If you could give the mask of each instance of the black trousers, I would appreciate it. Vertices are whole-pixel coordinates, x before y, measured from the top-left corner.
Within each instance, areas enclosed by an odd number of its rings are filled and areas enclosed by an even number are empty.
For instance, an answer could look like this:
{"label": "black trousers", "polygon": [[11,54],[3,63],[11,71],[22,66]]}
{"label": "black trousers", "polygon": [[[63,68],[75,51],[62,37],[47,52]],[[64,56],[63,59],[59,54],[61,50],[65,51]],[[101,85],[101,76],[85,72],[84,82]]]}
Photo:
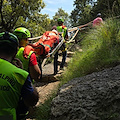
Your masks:
{"label": "black trousers", "polygon": [[[66,46],[64,42],[60,49],[62,52],[62,61],[60,65],[60,68],[63,68],[66,60],[67,54]],[[54,73],[57,73],[58,71],[58,52],[56,52],[56,54],[54,56]]]}

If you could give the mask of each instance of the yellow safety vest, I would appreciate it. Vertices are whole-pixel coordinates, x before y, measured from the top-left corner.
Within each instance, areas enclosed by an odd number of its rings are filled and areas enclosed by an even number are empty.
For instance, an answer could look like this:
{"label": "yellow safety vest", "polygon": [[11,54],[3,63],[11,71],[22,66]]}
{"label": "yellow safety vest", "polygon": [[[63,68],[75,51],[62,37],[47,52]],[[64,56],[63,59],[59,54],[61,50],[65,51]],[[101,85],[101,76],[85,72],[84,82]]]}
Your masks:
{"label": "yellow safety vest", "polygon": [[28,70],[29,68],[29,61],[30,57],[33,52],[34,51],[30,51],[29,56],[28,54],[28,58],[24,58],[23,54],[24,50],[24,47],[23,47],[19,48],[19,49],[17,53],[16,58],[20,59],[23,65],[23,69],[27,71],[30,71]]}
{"label": "yellow safety vest", "polygon": [[[16,108],[18,105],[19,98],[21,94],[21,90],[23,85],[24,85],[26,78],[27,80],[28,72],[25,71],[19,68],[18,68],[7,61],[2,59],[0,59],[0,120],[16,120]],[[8,118],[10,119],[7,119]]]}

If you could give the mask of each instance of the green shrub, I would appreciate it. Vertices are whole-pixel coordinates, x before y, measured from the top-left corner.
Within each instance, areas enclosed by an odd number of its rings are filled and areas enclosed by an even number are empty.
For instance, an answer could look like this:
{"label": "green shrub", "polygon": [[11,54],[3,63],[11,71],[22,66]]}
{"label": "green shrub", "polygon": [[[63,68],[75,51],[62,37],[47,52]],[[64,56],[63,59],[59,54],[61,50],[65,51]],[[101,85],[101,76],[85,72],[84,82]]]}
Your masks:
{"label": "green shrub", "polygon": [[120,29],[119,31],[120,22],[117,20],[109,19],[107,20],[106,20],[102,26],[98,26],[97,28],[91,29],[91,31],[90,31],[82,42],[82,46],[83,52],[76,52],[76,53],[73,58],[70,62],[68,68],[65,72],[62,79],[63,83],[68,81],[72,79],[72,78],[79,77],[92,73],[92,72],[99,71],[105,68],[114,66],[120,63]]}

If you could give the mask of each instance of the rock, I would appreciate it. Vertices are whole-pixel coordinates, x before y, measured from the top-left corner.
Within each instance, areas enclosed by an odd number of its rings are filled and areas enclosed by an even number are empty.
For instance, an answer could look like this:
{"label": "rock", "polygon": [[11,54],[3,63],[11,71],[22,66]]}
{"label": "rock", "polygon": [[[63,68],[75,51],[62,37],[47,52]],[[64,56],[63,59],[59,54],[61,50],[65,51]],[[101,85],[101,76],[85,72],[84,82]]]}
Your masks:
{"label": "rock", "polygon": [[120,65],[113,68],[106,69],[100,72],[96,72],[83,77],[73,79],[66,84],[62,86],[59,90],[57,95],[53,100],[51,106],[51,115],[49,120],[109,120],[120,120]]}

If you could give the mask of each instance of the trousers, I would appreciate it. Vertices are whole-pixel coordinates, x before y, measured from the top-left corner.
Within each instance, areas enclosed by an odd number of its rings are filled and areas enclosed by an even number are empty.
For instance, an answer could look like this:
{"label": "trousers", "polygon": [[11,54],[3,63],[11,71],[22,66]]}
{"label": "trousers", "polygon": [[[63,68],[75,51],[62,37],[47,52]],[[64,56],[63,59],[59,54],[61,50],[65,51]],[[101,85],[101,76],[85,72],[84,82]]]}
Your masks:
{"label": "trousers", "polygon": [[[62,61],[60,65],[60,69],[64,67],[67,55],[67,52],[65,43],[64,42],[60,49],[62,52]],[[56,54],[54,56],[54,73],[55,75],[58,71],[58,52],[56,52]]]}

